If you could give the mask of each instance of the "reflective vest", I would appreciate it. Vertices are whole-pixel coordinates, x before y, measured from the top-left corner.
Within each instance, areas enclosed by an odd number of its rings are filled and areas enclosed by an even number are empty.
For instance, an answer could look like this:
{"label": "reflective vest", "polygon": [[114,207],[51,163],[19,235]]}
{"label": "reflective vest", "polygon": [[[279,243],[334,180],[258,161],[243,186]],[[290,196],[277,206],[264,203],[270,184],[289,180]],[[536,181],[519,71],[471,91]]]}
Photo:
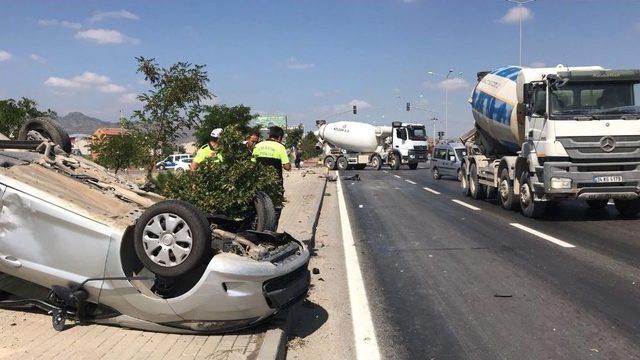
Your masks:
{"label": "reflective vest", "polygon": [[206,144],[200,148],[197,152],[193,160],[194,163],[200,163],[209,157],[211,157],[215,156],[214,162],[221,162],[223,159],[222,155],[216,150],[218,149],[213,149],[208,145],[210,144]]}
{"label": "reflective vest", "polygon": [[281,179],[282,179],[282,166],[290,163],[289,158],[283,145],[276,141],[269,139],[256,144],[253,151],[253,156],[257,161],[266,165],[273,166]]}

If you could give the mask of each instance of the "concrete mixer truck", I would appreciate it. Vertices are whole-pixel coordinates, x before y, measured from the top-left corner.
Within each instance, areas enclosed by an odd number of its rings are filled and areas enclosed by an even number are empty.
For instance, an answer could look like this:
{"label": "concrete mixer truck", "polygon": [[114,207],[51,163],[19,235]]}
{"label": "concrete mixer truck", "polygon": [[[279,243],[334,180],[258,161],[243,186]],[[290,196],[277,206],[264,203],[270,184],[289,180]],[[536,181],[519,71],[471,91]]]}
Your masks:
{"label": "concrete mixer truck", "polygon": [[363,169],[368,165],[379,171],[383,163],[387,163],[392,169],[396,170],[402,165],[407,165],[411,169],[416,169],[419,163],[427,161],[427,139],[424,125],[398,122],[393,122],[391,126],[376,126],[371,124],[348,121],[340,121],[328,124],[323,120],[319,120],[315,123],[319,128],[314,132],[319,141],[319,146],[323,149],[324,163],[329,169]]}
{"label": "concrete mixer truck", "polygon": [[469,146],[477,145],[481,153],[466,156],[463,166],[462,187],[463,193],[476,199],[496,197],[504,209],[520,208],[525,217],[541,216],[549,203],[565,199],[582,199],[593,209],[603,209],[612,198],[619,213],[624,217],[635,217],[640,211],[640,70],[610,70],[599,67],[567,67],[559,65],[553,68],[523,68],[512,66],[489,72],[478,72],[478,81],[469,100],[475,122],[475,128],[460,139]]}

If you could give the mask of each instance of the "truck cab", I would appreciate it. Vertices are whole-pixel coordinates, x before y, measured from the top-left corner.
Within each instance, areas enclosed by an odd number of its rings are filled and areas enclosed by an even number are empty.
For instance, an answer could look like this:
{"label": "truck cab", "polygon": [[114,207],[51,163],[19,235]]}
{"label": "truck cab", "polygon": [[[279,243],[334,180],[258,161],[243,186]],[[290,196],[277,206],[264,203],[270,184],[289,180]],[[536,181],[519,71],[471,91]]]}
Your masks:
{"label": "truck cab", "polygon": [[416,169],[419,162],[426,162],[428,150],[426,131],[424,125],[398,122],[392,122],[391,149],[387,161],[391,167],[396,169],[401,165],[407,164],[410,169]]}
{"label": "truck cab", "polygon": [[523,152],[528,155],[532,177],[532,189],[537,196],[549,199],[568,196],[586,200],[593,207],[599,207],[611,198],[618,204],[638,204],[640,195],[640,70],[610,70],[598,69],[570,70],[566,68],[554,74],[547,74],[542,80],[528,82],[522,85],[524,107],[526,112],[526,146]]}

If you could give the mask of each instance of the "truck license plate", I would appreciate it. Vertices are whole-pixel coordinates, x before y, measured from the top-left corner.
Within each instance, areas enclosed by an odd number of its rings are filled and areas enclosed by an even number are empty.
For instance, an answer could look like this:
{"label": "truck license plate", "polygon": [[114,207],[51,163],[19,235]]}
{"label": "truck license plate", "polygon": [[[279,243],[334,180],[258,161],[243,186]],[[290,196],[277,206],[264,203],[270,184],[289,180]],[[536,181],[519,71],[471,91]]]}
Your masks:
{"label": "truck license plate", "polygon": [[598,176],[594,177],[594,182],[597,183],[612,183],[623,182],[623,180],[622,176]]}

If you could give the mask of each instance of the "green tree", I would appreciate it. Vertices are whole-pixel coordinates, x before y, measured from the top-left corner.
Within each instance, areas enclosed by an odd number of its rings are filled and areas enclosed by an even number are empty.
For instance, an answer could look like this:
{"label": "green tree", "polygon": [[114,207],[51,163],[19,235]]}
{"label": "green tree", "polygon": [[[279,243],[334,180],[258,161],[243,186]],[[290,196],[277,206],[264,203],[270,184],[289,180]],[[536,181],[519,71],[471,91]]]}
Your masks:
{"label": "green tree", "polygon": [[201,122],[202,100],[212,98],[207,86],[209,79],[203,65],[196,65],[185,62],[179,62],[168,68],[163,68],[152,58],[137,57],[138,66],[137,72],[143,74],[151,86],[151,90],[138,96],[143,105],[142,110],[135,111],[131,120],[122,120],[123,126],[128,129],[142,140],[142,145],[149,151],[146,161],[147,179],[151,180],[155,165],[162,155],[163,148],[168,144],[172,144],[189,129],[196,128]]}
{"label": "green tree", "polygon": [[147,153],[145,153],[145,147],[141,145],[142,141],[135,135],[130,133],[119,136],[113,136],[102,139],[95,139],[90,146],[92,153],[96,155],[95,161],[99,164],[109,169],[113,169],[117,173],[120,169],[125,169],[142,164],[147,157]]}
{"label": "green tree", "polygon": [[0,100],[0,132],[10,137],[15,137],[23,124],[27,117],[39,117],[46,116],[56,118],[58,113],[48,108],[46,111],[41,111],[37,109],[37,103],[35,100],[23,97],[18,100],[10,99]]}
{"label": "green tree", "polygon": [[304,137],[301,141],[302,160],[304,160],[315,157],[319,156],[322,152],[322,150],[317,148],[318,139],[313,132],[309,131]]}
{"label": "green tree", "polygon": [[285,146],[288,150],[289,149],[293,146],[297,146],[299,142],[300,142],[302,138],[304,133],[302,128],[293,128],[295,129],[286,130]]}
{"label": "green tree", "polygon": [[161,194],[169,198],[179,199],[190,202],[204,211],[212,213],[223,214],[230,217],[243,217],[246,212],[251,209],[255,194],[259,191],[267,193],[271,198],[275,205],[281,205],[284,201],[283,193],[278,176],[274,168],[253,161],[244,144],[240,124],[226,127],[221,137],[221,145],[220,152],[223,158],[222,162],[216,162],[209,158],[202,162],[195,171],[182,174],[163,173],[158,179],[157,183]]}
{"label": "green tree", "polygon": [[232,125],[236,125],[243,135],[247,134],[252,129],[248,124],[258,115],[254,114],[252,116],[250,107],[245,106],[241,104],[231,107],[223,104],[219,105],[205,106],[205,114],[201,123],[196,129],[194,135],[199,146],[208,142],[211,131],[216,128],[225,128]]}

